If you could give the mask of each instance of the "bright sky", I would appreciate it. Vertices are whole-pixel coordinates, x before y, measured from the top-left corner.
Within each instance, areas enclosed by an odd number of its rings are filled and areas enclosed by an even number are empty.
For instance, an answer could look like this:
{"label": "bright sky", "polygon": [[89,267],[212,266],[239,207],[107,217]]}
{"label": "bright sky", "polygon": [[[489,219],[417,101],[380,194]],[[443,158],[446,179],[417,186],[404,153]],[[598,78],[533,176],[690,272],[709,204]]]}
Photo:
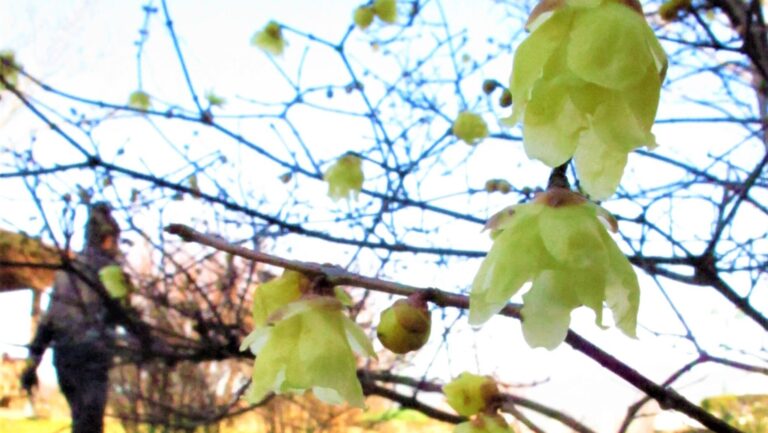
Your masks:
{"label": "bright sky", "polygon": [[[122,104],[137,86],[136,45],[144,16],[140,1],[26,1],[0,0],[0,49],[13,49],[24,68],[53,86],[72,93]],[[273,102],[289,91],[269,57],[249,45],[252,34],[272,18],[325,39],[338,40],[345,30],[357,1],[230,1],[171,0],[169,5],[193,79],[200,93],[210,90],[229,99],[232,112],[247,111],[250,105],[235,98],[235,94]],[[422,350],[414,359],[414,372],[421,373],[429,362],[433,362],[429,375],[443,379],[467,370],[492,373],[510,382],[521,383],[549,379],[545,385],[520,391],[524,395],[562,409],[599,431],[614,431],[629,405],[643,396],[582,355],[563,345],[553,352],[528,349],[516,321],[497,318],[478,331],[460,326],[447,349]],[[640,340],[630,340],[614,330],[598,331],[589,312],[574,313],[574,329],[658,382],[692,357],[689,347],[640,331]],[[191,103],[159,15],[155,16],[144,55],[143,88],[158,100]],[[742,335],[752,348],[768,344],[764,333],[755,335],[753,325],[730,310],[720,311],[721,299],[710,290],[700,289],[692,303],[690,289],[668,285],[671,294],[694,323],[711,334]],[[172,172],[164,163],[177,157],[166,147],[155,147],[156,134],[146,123],[126,118],[100,130],[98,138],[106,154],[124,145],[127,158],[141,159],[155,172]],[[768,390],[768,379],[714,367],[703,367],[688,376],[677,386],[692,400],[723,393],[756,393]],[[19,346],[28,342],[29,295],[20,292],[0,295],[0,350],[23,356]],[[301,117],[303,134],[317,139],[316,155],[325,160],[335,157],[360,140],[361,127],[329,128],[326,118],[310,113]],[[463,20],[449,23],[456,28],[470,27],[469,51],[481,45],[470,36],[489,25],[504,25],[492,6],[480,7],[473,2],[443,1],[447,16]],[[500,176],[510,168],[497,160],[508,160],[522,151],[510,143],[489,143],[459,171],[462,183],[479,171]],[[455,265],[448,273],[434,273],[434,264],[413,261],[402,282],[422,286],[453,287],[455,279],[474,274],[476,262]],[[21,109],[13,109],[11,96],[0,103],[0,121],[10,142],[27,143],[30,125],[43,141],[50,133]],[[651,279],[642,276],[643,295],[640,322],[655,329],[674,329],[674,319]],[[0,227],[35,227],[39,222],[25,219],[36,213],[19,183],[18,190],[0,190],[0,201],[13,204],[17,213],[0,216]],[[279,196],[285,189],[277,180],[282,171],[247,155],[234,155],[243,170],[270,170],[268,175],[250,180],[243,188],[264,188]],[[328,82],[339,73],[340,66],[309,53],[306,81]],[[388,74],[387,61],[370,48],[364,34],[355,34],[356,60],[379,67],[382,74]],[[681,153],[680,142],[694,142],[697,138],[671,136],[672,128],[656,128],[660,143],[673,155]],[[456,244],[486,250],[490,244],[484,235],[465,230],[454,232]],[[290,38],[285,58],[274,60],[290,72],[302,59],[301,45]],[[190,203],[167,209],[168,221],[190,223]],[[211,138],[203,132],[195,140],[188,137],[188,125],[166,130],[171,139],[201,142]],[[511,57],[483,70],[483,77],[507,77]],[[275,136],[268,126],[242,125],[240,130],[267,140]],[[315,248],[291,249],[292,258],[322,261]],[[72,150],[62,147],[61,153],[39,155],[42,164],[51,163],[71,154]],[[302,195],[324,195],[323,184],[302,185]],[[224,149],[213,145],[193,148],[198,156]],[[534,163],[528,171],[544,180],[547,170]],[[702,141],[713,143],[711,130],[696,131]],[[199,220],[211,215],[207,209],[196,209]],[[641,171],[644,161],[635,157],[633,169]],[[664,107],[659,117],[677,114]],[[687,209],[683,217],[689,219],[696,209]],[[678,174],[655,173],[660,179]],[[555,423],[548,431],[557,432],[560,426]],[[488,205],[502,208],[502,200]],[[53,378],[48,366],[43,376]],[[685,157],[696,159],[695,151]],[[275,183],[264,185],[265,177]],[[694,233],[695,220],[688,228]]]}

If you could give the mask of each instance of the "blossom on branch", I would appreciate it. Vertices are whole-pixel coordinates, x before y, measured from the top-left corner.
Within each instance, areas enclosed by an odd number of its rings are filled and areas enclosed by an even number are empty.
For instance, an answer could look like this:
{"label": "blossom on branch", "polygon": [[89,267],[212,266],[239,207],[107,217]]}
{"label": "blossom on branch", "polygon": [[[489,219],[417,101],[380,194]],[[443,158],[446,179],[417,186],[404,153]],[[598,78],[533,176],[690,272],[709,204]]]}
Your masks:
{"label": "blossom on branch", "polygon": [[495,242],[481,265],[472,285],[469,320],[471,324],[480,325],[501,310],[513,295],[528,282],[533,283],[523,297],[522,324],[525,340],[533,347],[556,348],[565,338],[570,322],[570,312],[583,304],[593,310],[596,316],[596,323],[601,327],[604,302],[611,309],[616,326],[626,334],[634,338],[639,304],[639,285],[632,266],[613,240],[600,220],[604,220],[615,231],[615,221],[608,212],[577,194],[562,188],[552,188],[546,192],[539,194],[532,203],[517,205],[499,214],[489,222]]}
{"label": "blossom on branch", "polygon": [[467,144],[472,145],[476,144],[480,141],[488,136],[488,129],[487,125],[480,115],[468,111],[464,111],[459,114],[453,124],[451,130],[452,134]]}
{"label": "blossom on branch", "polygon": [[328,184],[328,194],[333,200],[348,199],[351,195],[354,199],[362,189],[364,178],[361,159],[353,154],[346,154],[337,160],[324,175],[324,179]]}
{"label": "blossom on branch", "polygon": [[249,401],[255,403],[261,401],[270,393],[302,393],[310,389],[318,399],[331,404],[339,404],[345,401],[354,406],[364,407],[364,399],[361,385],[356,374],[356,361],[354,353],[376,357],[370,341],[361,328],[344,314],[342,301],[331,295],[319,295],[312,293],[311,282],[302,274],[292,271],[286,271],[281,277],[261,285],[257,290],[253,304],[254,331],[242,342],[241,350],[250,349],[256,357],[253,369],[252,383],[247,395]]}
{"label": "blossom on branch", "polygon": [[277,56],[283,53],[286,43],[283,37],[280,24],[274,21],[270,21],[265,27],[254,35],[251,41],[252,45],[254,45],[268,53]]}
{"label": "blossom on branch", "polygon": [[487,376],[476,375],[468,372],[463,372],[459,377],[443,387],[443,391],[446,397],[448,404],[459,414],[463,416],[470,416],[486,410],[490,409],[494,402],[499,397],[499,391],[496,382],[491,378]]}
{"label": "blossom on branch", "polygon": [[645,21],[638,3],[634,0],[543,0],[532,13],[528,24],[532,32],[516,51],[510,85],[513,102],[513,114],[505,122],[512,126],[522,119],[524,146],[529,157],[540,160],[551,167],[556,167],[573,158],[581,186],[593,198],[602,199],[613,195],[620,181],[629,152],[642,146],[655,147],[655,139],[650,130],[655,118],[661,87],[667,68],[667,58],[652,30]]}

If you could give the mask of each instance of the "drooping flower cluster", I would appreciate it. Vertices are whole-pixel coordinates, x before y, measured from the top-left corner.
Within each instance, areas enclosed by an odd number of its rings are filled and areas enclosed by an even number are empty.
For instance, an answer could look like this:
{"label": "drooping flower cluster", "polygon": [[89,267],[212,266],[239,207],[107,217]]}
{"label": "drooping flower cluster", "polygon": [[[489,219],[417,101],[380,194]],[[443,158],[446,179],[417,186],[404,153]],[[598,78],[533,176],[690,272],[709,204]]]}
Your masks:
{"label": "drooping flower cluster", "polygon": [[345,401],[354,406],[364,407],[364,400],[361,386],[356,374],[356,361],[354,353],[375,357],[372,344],[360,327],[343,313],[343,297],[313,294],[310,281],[302,274],[286,270],[282,276],[260,286],[257,290],[253,303],[254,330],[242,343],[241,350],[249,349],[257,356],[253,368],[252,383],[246,398],[252,402],[260,402],[270,393],[302,393],[310,389],[318,399],[331,404],[338,404]]}
{"label": "drooping flower cluster", "polygon": [[516,51],[510,85],[513,102],[513,115],[506,121],[513,125],[522,119],[524,144],[527,155],[554,168],[573,158],[578,176],[585,191],[594,198],[601,199],[613,195],[620,181],[630,151],[642,146],[655,147],[655,139],[650,130],[655,118],[662,83],[667,67],[666,55],[644,18],[637,0],[542,0],[532,14],[528,24],[532,32]]}
{"label": "drooping flower cluster", "polygon": [[443,387],[443,391],[450,406],[459,414],[466,417],[473,417],[470,421],[459,424],[454,428],[454,433],[512,433],[513,431],[506,422],[497,412],[501,396],[497,384],[492,378],[464,372],[457,378]]}
{"label": "drooping flower cluster", "polygon": [[274,21],[270,21],[265,27],[265,28],[257,32],[252,38],[251,43],[266,52],[277,56],[283,53],[286,43],[283,37],[280,24]]}
{"label": "drooping flower cluster", "polygon": [[481,324],[500,311],[513,295],[519,291],[526,282],[533,283],[523,298],[524,304],[522,311],[524,337],[530,346],[554,349],[564,340],[569,326],[571,311],[582,305],[591,308],[596,315],[596,323],[601,326],[604,302],[612,310],[615,324],[626,334],[634,337],[639,303],[639,288],[637,278],[631,265],[615,243],[600,220],[604,220],[615,232],[615,221],[606,211],[577,194],[563,188],[554,188],[538,195],[533,202],[515,206],[499,214],[489,222],[494,240],[493,246],[482,263],[472,285],[469,320],[471,324]]}
{"label": "drooping flower cluster", "polygon": [[347,199],[351,196],[356,198],[363,185],[364,179],[364,175],[362,169],[362,161],[358,156],[351,154],[346,154],[337,160],[335,164],[331,166],[324,176],[324,180],[328,183],[328,194],[333,200]]}

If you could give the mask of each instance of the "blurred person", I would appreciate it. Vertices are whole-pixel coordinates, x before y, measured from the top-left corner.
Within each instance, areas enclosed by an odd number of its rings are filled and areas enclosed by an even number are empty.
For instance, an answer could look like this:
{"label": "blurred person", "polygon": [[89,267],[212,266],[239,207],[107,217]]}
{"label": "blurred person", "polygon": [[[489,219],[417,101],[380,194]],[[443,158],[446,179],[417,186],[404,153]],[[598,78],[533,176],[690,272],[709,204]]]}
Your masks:
{"label": "blurred person", "polygon": [[109,387],[108,374],[115,351],[115,331],[116,325],[104,300],[105,293],[99,293],[99,269],[117,264],[120,228],[111,215],[110,206],[104,203],[97,203],[91,206],[85,229],[84,249],[72,263],[72,269],[58,271],[55,276],[51,301],[30,345],[27,366],[21,377],[21,383],[30,395],[38,382],[36,370],[46,349],[50,346],[53,351],[53,361],[61,390],[70,406],[72,422],[72,433],[102,433],[104,413]]}

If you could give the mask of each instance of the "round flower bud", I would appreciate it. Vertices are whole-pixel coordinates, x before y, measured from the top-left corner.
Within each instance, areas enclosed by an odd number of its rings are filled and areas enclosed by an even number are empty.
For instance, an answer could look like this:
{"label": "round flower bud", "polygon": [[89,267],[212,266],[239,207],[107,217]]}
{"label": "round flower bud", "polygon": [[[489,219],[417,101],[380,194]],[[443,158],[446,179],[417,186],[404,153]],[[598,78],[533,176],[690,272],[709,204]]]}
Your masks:
{"label": "round flower bud", "polygon": [[395,0],[375,0],[373,6],[373,12],[383,21],[387,23],[392,24],[396,22],[397,18],[397,6]]}
{"label": "round flower bud", "polygon": [[486,181],[485,188],[486,192],[492,193],[493,192],[501,192],[502,194],[506,194],[510,192],[513,186],[507,181],[503,179],[490,179]]}
{"label": "round flower bud", "polygon": [[419,349],[425,345],[429,337],[431,328],[431,317],[426,308],[426,304],[408,299],[401,299],[382,312],[380,322],[377,328],[377,335],[383,346],[395,353],[402,354]]}
{"label": "round flower bud", "polygon": [[483,92],[487,95],[491,94],[500,84],[495,80],[490,79],[486,79],[482,84],[482,88]]}
{"label": "round flower bud", "polygon": [[457,378],[442,388],[448,403],[458,414],[468,417],[481,412],[490,407],[500,394],[496,382],[491,378],[487,376],[482,376],[464,372]]}
{"label": "round flower bud", "polygon": [[504,89],[504,90],[501,95],[499,100],[499,104],[502,108],[506,108],[512,105],[512,101],[513,102],[511,93],[508,89]]}
{"label": "round flower bud", "polygon": [[374,12],[372,8],[364,6],[360,6],[354,11],[353,20],[356,25],[362,30],[367,29],[371,24],[373,20],[374,16]]}

